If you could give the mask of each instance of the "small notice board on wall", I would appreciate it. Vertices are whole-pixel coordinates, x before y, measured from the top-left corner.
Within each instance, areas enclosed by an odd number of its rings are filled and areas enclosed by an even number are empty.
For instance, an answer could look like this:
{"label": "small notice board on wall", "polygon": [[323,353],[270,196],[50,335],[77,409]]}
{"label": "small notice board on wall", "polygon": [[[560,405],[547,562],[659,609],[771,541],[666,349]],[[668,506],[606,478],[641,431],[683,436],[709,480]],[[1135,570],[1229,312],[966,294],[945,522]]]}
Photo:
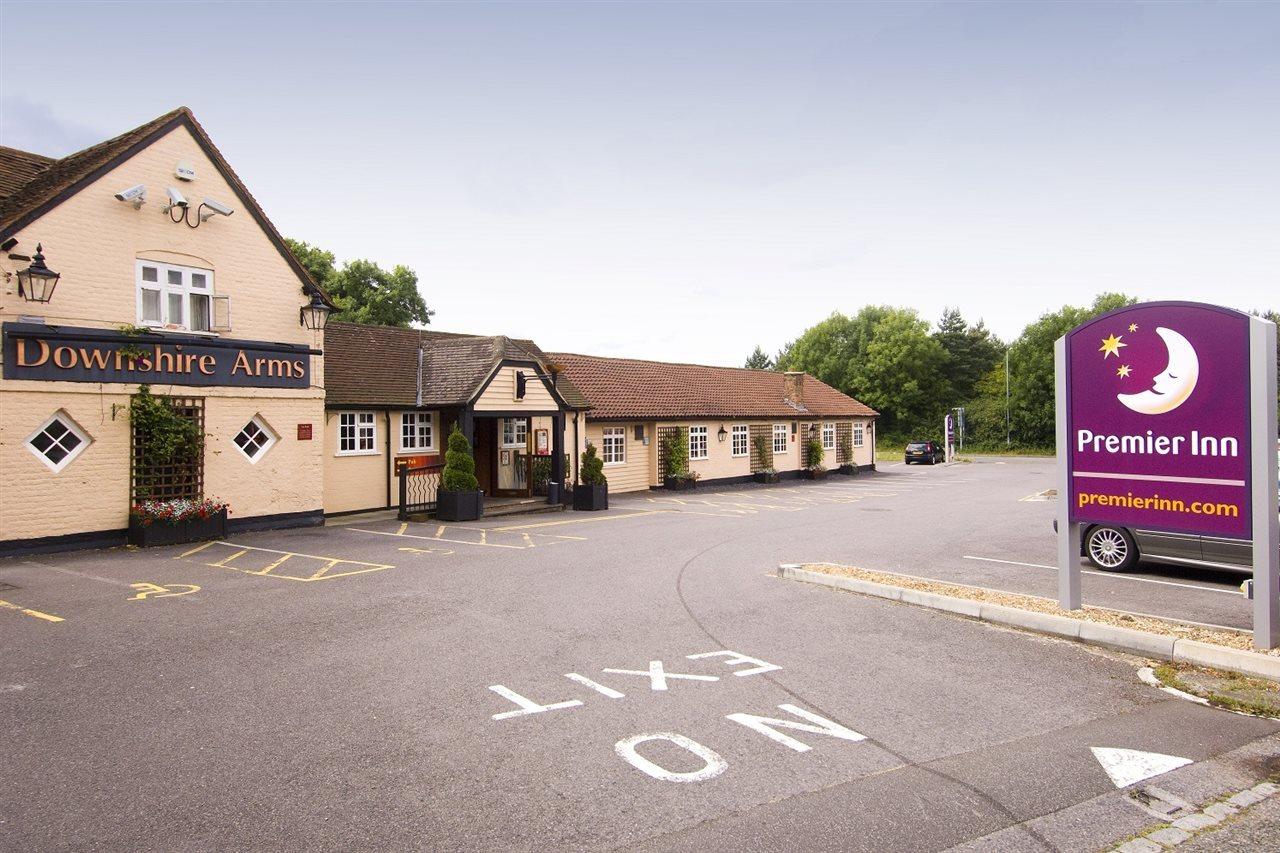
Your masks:
{"label": "small notice board on wall", "polygon": [[535,430],[535,455],[540,456],[546,456],[550,455],[550,438],[548,429],[543,428]]}

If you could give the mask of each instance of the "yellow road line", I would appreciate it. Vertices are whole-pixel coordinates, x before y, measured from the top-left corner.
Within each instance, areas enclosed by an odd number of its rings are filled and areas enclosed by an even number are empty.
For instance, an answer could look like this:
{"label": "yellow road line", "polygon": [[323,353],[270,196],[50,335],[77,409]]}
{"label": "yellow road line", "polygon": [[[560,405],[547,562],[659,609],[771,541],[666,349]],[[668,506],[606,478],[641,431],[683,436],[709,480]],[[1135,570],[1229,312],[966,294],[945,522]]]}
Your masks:
{"label": "yellow road line", "polygon": [[56,623],[66,621],[61,617],[31,609],[25,608],[4,600],[0,600],[0,607],[15,610],[25,615],[47,621]]}
{"label": "yellow road line", "polygon": [[405,533],[409,525],[409,522],[403,522],[400,526],[398,533],[402,535]]}
{"label": "yellow road line", "polygon": [[[230,547],[243,549],[241,554],[250,551],[257,551],[328,561],[337,559],[343,562],[369,566],[376,566],[386,568],[391,566],[343,558],[334,558],[330,556],[324,556],[252,546],[245,546],[223,541],[215,543]],[[241,555],[237,554],[226,559],[228,560]]]}
{"label": "yellow road line", "polygon": [[204,550],[217,543],[210,541],[199,546],[180,555],[180,558],[185,558],[191,556]]}
{"label": "yellow road line", "polygon": [[218,562],[208,564],[215,567],[228,567],[226,564],[237,558],[242,556],[248,553],[248,549],[243,549],[229,556]]}
{"label": "yellow road line", "polygon": [[[671,512],[671,510],[655,510],[641,511],[615,515],[596,516],[585,518],[532,523],[490,528],[494,530],[507,531],[594,522],[606,521]],[[581,537],[566,537],[565,538],[580,539]]]}
{"label": "yellow road line", "polygon": [[388,531],[379,531],[357,528],[348,528],[355,531],[378,535],[433,541],[448,542],[456,544],[465,544],[480,547],[491,547],[521,550],[525,550],[527,546],[480,542],[474,542],[465,540],[451,539],[440,536],[425,536],[410,534],[400,534]]}

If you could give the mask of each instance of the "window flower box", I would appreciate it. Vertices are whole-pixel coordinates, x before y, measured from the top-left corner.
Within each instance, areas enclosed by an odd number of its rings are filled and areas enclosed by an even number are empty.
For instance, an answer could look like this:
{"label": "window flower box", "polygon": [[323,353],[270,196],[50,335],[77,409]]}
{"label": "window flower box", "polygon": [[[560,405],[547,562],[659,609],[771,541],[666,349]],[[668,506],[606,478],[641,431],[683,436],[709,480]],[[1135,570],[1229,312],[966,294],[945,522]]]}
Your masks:
{"label": "window flower box", "polygon": [[225,537],[229,505],[216,499],[180,500],[144,501],[131,508],[127,536],[129,544],[139,547],[151,547],[214,540]]}

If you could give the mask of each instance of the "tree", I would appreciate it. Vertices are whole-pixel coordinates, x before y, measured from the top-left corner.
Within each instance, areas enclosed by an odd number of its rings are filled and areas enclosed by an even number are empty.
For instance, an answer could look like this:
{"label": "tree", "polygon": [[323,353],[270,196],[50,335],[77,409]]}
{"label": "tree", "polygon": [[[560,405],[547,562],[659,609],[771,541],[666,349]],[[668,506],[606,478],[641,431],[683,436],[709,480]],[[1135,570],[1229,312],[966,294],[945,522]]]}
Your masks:
{"label": "tree", "polygon": [[978,383],[999,363],[1003,361],[1004,345],[985,326],[981,320],[975,325],[968,325],[957,308],[945,308],[933,336],[946,352],[946,366],[945,371],[950,388],[950,405],[962,405],[968,407],[974,399]]}
{"label": "tree", "polygon": [[418,288],[418,280],[414,271],[400,264],[388,271],[371,261],[362,259],[346,262],[339,270],[334,254],[307,243],[286,238],[287,245],[301,264],[328,293],[338,307],[332,319],[358,323],[407,327],[412,323],[429,324],[433,311],[428,309]]}
{"label": "tree", "polygon": [[[1014,442],[1024,445],[1050,447],[1055,445],[1055,381],[1054,344],[1057,339],[1073,328],[1096,316],[1135,303],[1135,299],[1119,293],[1103,293],[1088,307],[1065,306],[1055,312],[1045,314],[1025,328],[1009,349],[1010,381],[1010,418]],[[987,396],[997,392],[995,382],[983,383]],[[1003,406],[1003,382],[998,387],[999,405]]]}
{"label": "tree", "polygon": [[749,369],[764,370],[770,370],[774,368],[774,361],[757,345],[752,353],[745,362],[744,367]]}
{"label": "tree", "polygon": [[441,487],[446,491],[459,492],[475,492],[478,488],[478,481],[475,475],[475,465],[470,443],[456,422],[448,437],[445,456],[446,462],[442,475]]}

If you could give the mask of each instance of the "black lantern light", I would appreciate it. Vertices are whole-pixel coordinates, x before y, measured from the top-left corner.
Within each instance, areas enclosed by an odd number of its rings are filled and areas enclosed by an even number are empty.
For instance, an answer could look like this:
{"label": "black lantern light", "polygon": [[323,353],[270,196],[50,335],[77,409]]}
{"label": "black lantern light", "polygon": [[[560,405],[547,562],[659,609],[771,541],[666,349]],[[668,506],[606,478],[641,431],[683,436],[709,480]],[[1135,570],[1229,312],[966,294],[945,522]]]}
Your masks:
{"label": "black lantern light", "polygon": [[324,329],[332,309],[327,305],[318,293],[313,293],[310,304],[300,308],[300,324],[314,331],[320,331]]}
{"label": "black lantern light", "polygon": [[49,302],[61,275],[49,269],[45,264],[45,259],[42,253],[42,244],[37,244],[36,251],[29,267],[17,272],[19,295],[28,301],[45,303]]}
{"label": "black lantern light", "polygon": [[719,442],[723,443],[726,439],[727,435],[727,431],[722,423],[717,434]]}

